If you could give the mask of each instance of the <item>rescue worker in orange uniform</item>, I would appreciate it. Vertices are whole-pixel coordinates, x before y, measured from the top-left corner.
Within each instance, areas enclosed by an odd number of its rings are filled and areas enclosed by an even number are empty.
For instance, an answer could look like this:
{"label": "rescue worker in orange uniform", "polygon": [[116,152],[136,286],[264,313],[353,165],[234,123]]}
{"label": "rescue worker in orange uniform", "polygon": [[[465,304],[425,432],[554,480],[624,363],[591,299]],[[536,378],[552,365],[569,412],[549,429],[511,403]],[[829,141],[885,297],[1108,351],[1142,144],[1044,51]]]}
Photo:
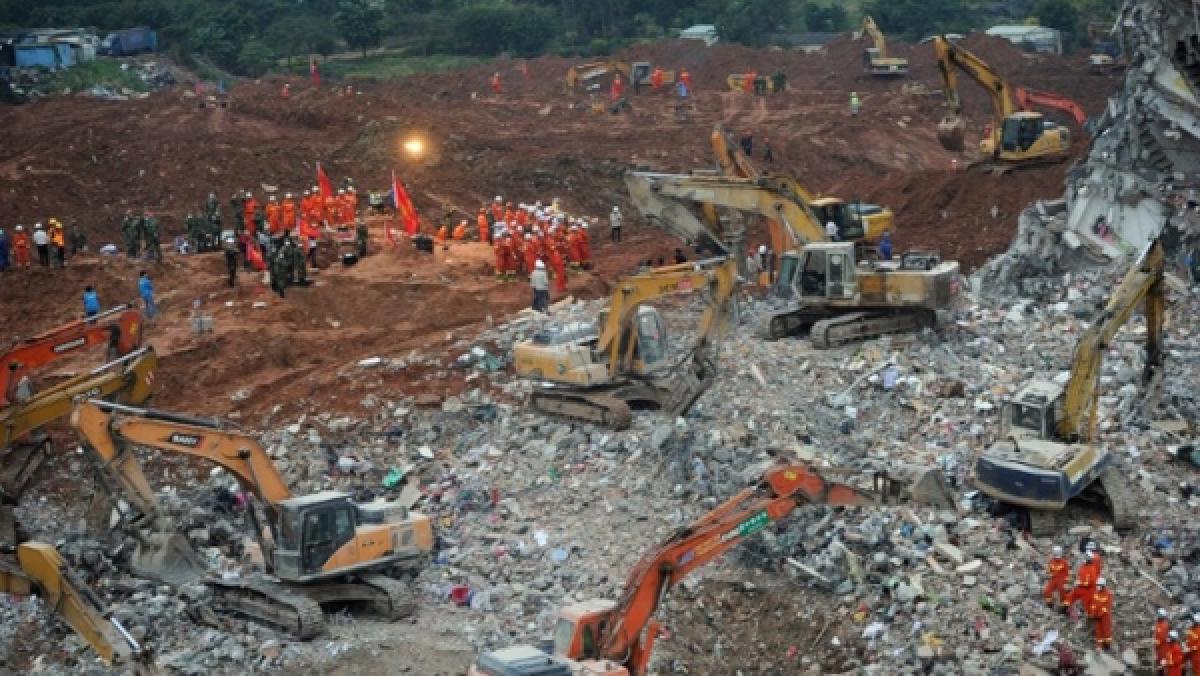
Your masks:
{"label": "rescue worker in orange uniform", "polygon": [[1067,592],[1067,585],[1070,574],[1070,566],[1068,561],[1063,555],[1063,548],[1055,545],[1052,556],[1047,563],[1048,580],[1043,590],[1043,598],[1047,605],[1062,605]]}
{"label": "rescue worker in orange uniform", "polygon": [[525,270],[532,272],[536,268],[536,263],[539,259],[538,254],[538,245],[533,238],[531,233],[524,234],[524,244],[522,250]]}
{"label": "rescue worker in orange uniform", "polygon": [[757,77],[756,71],[750,71],[744,74],[743,89],[744,92],[749,94],[753,92],[754,83]]}
{"label": "rescue worker in orange uniform", "polygon": [[1184,663],[1183,650],[1179,640],[1178,632],[1174,630],[1170,630],[1167,635],[1162,654],[1157,663],[1162,669],[1164,676],[1183,676]]}
{"label": "rescue worker in orange uniform", "polygon": [[31,244],[29,235],[25,230],[23,225],[16,225],[12,244],[13,252],[14,268],[21,267],[29,268],[31,266],[30,253]]}
{"label": "rescue worker in orange uniform", "polygon": [[505,210],[502,197],[496,195],[491,206],[491,211],[493,219],[496,222],[504,221]]}
{"label": "rescue worker in orange uniform", "polygon": [[249,190],[245,194],[245,199],[243,203],[243,210],[244,226],[251,235],[255,235],[255,215],[259,207],[259,203]]}
{"label": "rescue worker in orange uniform", "polygon": [[53,254],[53,258],[59,267],[65,267],[66,249],[65,233],[61,223],[57,219],[49,218],[50,228],[50,242]]}
{"label": "rescue worker in orange uniform", "polygon": [[284,234],[281,208],[275,195],[271,195],[268,199],[268,203],[265,208],[265,215],[269,233],[273,237],[280,237]]}
{"label": "rescue worker in orange uniform", "polygon": [[1069,612],[1077,601],[1081,603],[1085,613],[1090,605],[1091,597],[1095,587],[1095,583],[1099,576],[1095,562],[1095,556],[1093,552],[1086,552],[1086,561],[1079,566],[1076,577],[1076,584],[1063,600],[1064,610]]}
{"label": "rescue worker in orange uniform", "polygon": [[440,246],[445,247],[448,240],[449,234],[447,226],[443,223],[436,231],[434,239],[436,244]]}
{"label": "rescue worker in orange uniform", "polygon": [[686,69],[682,69],[679,75],[679,81],[682,82],[688,92],[693,91],[692,83],[690,73]]}
{"label": "rescue worker in orange uniform", "polygon": [[340,197],[343,223],[350,224],[355,222],[357,214],[357,195],[355,189],[351,187],[345,190]]}
{"label": "rescue worker in orange uniform", "polygon": [[580,269],[583,259],[578,226],[575,225],[570,228],[567,236],[568,252],[568,256],[571,266],[576,269]]}
{"label": "rescue worker in orange uniform", "polygon": [[492,77],[490,83],[491,88],[494,94],[499,95],[503,92],[501,76],[499,72],[495,72]]}
{"label": "rescue worker in orange uniform", "polygon": [[1186,657],[1190,664],[1191,671],[1193,676],[1200,676],[1200,614],[1193,614],[1190,619],[1190,626],[1185,634],[1183,648]]}
{"label": "rescue worker in orange uniform", "polygon": [[464,219],[453,229],[452,238],[456,241],[465,241],[467,236],[468,226],[468,221]]}
{"label": "rescue worker in orange uniform", "polygon": [[1103,574],[1103,557],[1095,541],[1089,539],[1085,546],[1085,555],[1090,554],[1092,555],[1098,577]]}
{"label": "rescue worker in orange uniform", "polygon": [[1112,617],[1113,595],[1107,587],[1105,578],[1101,577],[1096,581],[1096,590],[1093,595],[1088,610],[1088,614],[1094,621],[1094,636],[1097,649],[1102,650],[1111,650],[1113,640]]}
{"label": "rescue worker in orange uniform", "polygon": [[281,205],[281,213],[284,230],[290,231],[298,227],[297,213],[297,205],[292,193],[286,193],[285,198]]}
{"label": "rescue worker in orange uniform", "polygon": [[340,202],[337,193],[332,193],[323,199],[324,216],[326,221],[329,225],[335,226],[340,224],[339,220],[341,215]]}
{"label": "rescue worker in orange uniform", "polygon": [[516,221],[516,213],[512,202],[510,201],[505,204],[505,208],[502,220],[511,227]]}
{"label": "rescue worker in orange uniform", "polygon": [[567,274],[565,262],[561,252],[558,247],[551,246],[549,253],[549,263],[555,275],[555,291],[562,293],[567,292]]}
{"label": "rescue worker in orange uniform", "polygon": [[610,100],[614,102],[619,101],[622,97],[624,93],[624,82],[622,78],[619,74],[615,74],[612,80],[610,88]]}
{"label": "rescue worker in orange uniform", "polygon": [[502,279],[506,272],[506,248],[503,241],[503,237],[498,235],[493,242],[493,251],[495,259],[495,275],[498,279]]}
{"label": "rescue worker in orange uniform", "polygon": [[489,240],[489,230],[490,226],[488,221],[486,209],[484,207],[480,207],[476,220],[479,238],[480,243],[487,243]]}
{"label": "rescue worker in orange uniform", "polygon": [[1158,608],[1156,612],[1156,619],[1153,630],[1153,636],[1155,651],[1155,660],[1158,664],[1163,658],[1168,635],[1171,631],[1167,611],[1162,608]]}
{"label": "rescue worker in orange uniform", "polygon": [[523,232],[529,225],[529,215],[530,211],[525,204],[520,206],[516,213],[516,223]]}
{"label": "rescue worker in orange uniform", "polygon": [[654,90],[658,90],[663,86],[665,77],[663,70],[660,68],[654,68],[651,78],[651,85]]}

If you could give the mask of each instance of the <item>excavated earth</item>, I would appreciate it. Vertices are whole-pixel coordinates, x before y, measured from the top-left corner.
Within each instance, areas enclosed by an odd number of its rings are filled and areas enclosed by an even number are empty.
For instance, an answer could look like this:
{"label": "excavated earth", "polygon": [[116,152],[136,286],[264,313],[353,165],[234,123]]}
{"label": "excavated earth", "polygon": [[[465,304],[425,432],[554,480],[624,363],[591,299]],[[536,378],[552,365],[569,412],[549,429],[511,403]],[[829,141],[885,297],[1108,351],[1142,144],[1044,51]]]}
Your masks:
{"label": "excavated earth", "polygon": [[[897,50],[911,59],[914,88],[861,76],[861,44],[846,36],[816,54],[670,41],[633,48],[617,56],[690,71],[695,85],[690,119],[678,121],[669,92],[642,92],[624,114],[595,113],[588,95],[564,92],[562,78],[569,60],[545,57],[526,62],[500,61],[465,70],[384,82],[356,81],[353,97],[294,79],[291,98],[280,98],[281,79],[237,84],[229,108],[201,108],[186,84],[131,101],[102,101],[74,93],[4,110],[0,134],[0,208],[6,229],[55,217],[80,225],[93,247],[120,241],[119,221],[126,209],[144,207],[160,215],[168,242],[211,190],[220,198],[226,220],[232,191],[274,186],[297,191],[312,184],[318,160],[335,181],[351,176],[362,190],[386,190],[393,170],[405,182],[427,229],[447,212],[457,221],[497,194],[521,203],[560,197],[568,212],[601,218],[601,230],[592,232],[596,270],[571,277],[571,295],[601,298],[614,279],[678,246],[668,235],[639,223],[623,190],[622,173],[634,167],[675,172],[714,166],[708,135],[714,124],[770,139],[778,160],[766,169],[793,173],[813,191],[888,205],[896,212],[898,248],[934,248],[971,270],[1006,247],[1016,227],[1016,214],[1033,199],[1059,197],[1069,163],[996,177],[962,169],[971,158],[941,149],[934,134],[943,110],[931,47],[898,45]],[[457,244],[429,255],[384,241],[384,218],[372,219],[374,254],[353,267],[318,271],[315,284],[276,298],[254,274],[243,273],[236,288],[226,287],[221,255],[168,256],[159,266],[85,253],[64,269],[10,272],[0,276],[0,342],[18,339],[79,315],[82,287],[93,284],[107,305],[135,298],[137,271],[148,268],[155,280],[162,316],[149,326],[148,337],[162,358],[155,404],[167,409],[244,418],[268,413],[322,411],[353,415],[381,383],[360,383],[345,374],[359,359],[442,350],[530,303],[527,284],[493,279],[490,249],[478,243]],[[1095,116],[1118,84],[1118,76],[1088,75],[1085,56],[1028,56],[1004,41],[973,36],[964,43],[1018,85],[1065,94]],[[461,377],[427,373],[420,364],[384,375],[382,385],[392,399],[410,395],[439,401],[468,387]],[[752,68],[765,75],[780,70],[788,75],[788,91],[760,99],[725,89],[724,76]],[[986,98],[972,82],[961,80],[971,148],[988,117]],[[627,214],[626,242],[608,244],[606,214],[615,204]],[[830,620],[820,615],[775,627],[780,632],[819,632]],[[733,586],[706,593],[730,597],[728,615],[739,618],[743,591]],[[763,654],[805,649],[804,638],[783,636]],[[191,330],[194,315],[212,315],[214,332],[197,336]],[[402,144],[415,136],[427,147],[419,159],[406,155]],[[495,97],[486,84],[496,69],[504,76],[506,92]],[[855,119],[848,113],[849,91],[859,92],[865,111]],[[713,641],[700,627],[681,639],[684,643]],[[65,362],[59,375],[94,365],[83,359]],[[1073,128],[1076,158],[1087,146],[1081,131]],[[779,607],[772,616],[793,615],[795,609]],[[711,674],[731,667],[718,659]]]}

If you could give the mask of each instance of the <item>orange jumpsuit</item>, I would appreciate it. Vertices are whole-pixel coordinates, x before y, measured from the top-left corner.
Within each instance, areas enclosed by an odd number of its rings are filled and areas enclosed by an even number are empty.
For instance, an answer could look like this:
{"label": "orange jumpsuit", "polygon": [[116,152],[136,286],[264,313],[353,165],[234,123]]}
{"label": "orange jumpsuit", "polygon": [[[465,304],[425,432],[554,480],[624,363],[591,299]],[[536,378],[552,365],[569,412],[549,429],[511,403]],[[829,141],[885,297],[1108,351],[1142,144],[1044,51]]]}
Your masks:
{"label": "orange jumpsuit", "polygon": [[1064,605],[1069,608],[1077,602],[1081,602],[1085,613],[1089,610],[1091,598],[1099,575],[1095,561],[1087,561],[1080,565],[1077,572],[1076,585],[1063,600]]}
{"label": "orange jumpsuit", "polygon": [[529,225],[529,212],[525,209],[518,209],[516,215],[516,224],[523,229]]}
{"label": "orange jumpsuit", "polygon": [[558,248],[552,247],[550,253],[549,260],[550,266],[553,270],[555,275],[555,291],[562,293],[567,291],[567,277],[566,266],[562,256]]}
{"label": "orange jumpsuit", "polygon": [[686,70],[682,70],[679,76],[680,81],[685,85],[686,89],[690,92],[693,90],[692,85],[690,73]]}
{"label": "orange jumpsuit", "polygon": [[504,205],[499,202],[493,202],[491,209],[492,214],[494,221],[504,221],[504,214],[505,212]]}
{"label": "orange jumpsuit", "polygon": [[340,203],[337,195],[331,195],[323,199],[324,220],[331,225],[340,225]]}
{"label": "orange jumpsuit", "polygon": [[289,231],[297,227],[297,206],[294,199],[285,199],[281,205],[282,219],[284,228]]}
{"label": "orange jumpsuit", "polygon": [[14,258],[14,267],[22,266],[30,267],[30,239],[28,233],[22,231],[14,234],[12,246]]}
{"label": "orange jumpsuit", "polygon": [[509,203],[505,208],[503,221],[511,226],[516,222],[516,212]]}
{"label": "orange jumpsuit", "polygon": [[622,97],[624,90],[624,83],[621,77],[617,74],[612,81],[610,91],[610,97],[612,101],[617,101]]}
{"label": "orange jumpsuit", "polygon": [[581,240],[579,231],[575,230],[568,233],[567,237],[569,257],[570,262],[577,266],[583,263]]}
{"label": "orange jumpsuit", "polygon": [[489,224],[485,210],[481,208],[477,217],[477,225],[479,236],[479,241],[485,243],[489,241]]}
{"label": "orange jumpsuit", "polygon": [[245,229],[252,235],[256,234],[254,216],[258,209],[259,203],[255,198],[251,197],[245,200],[243,206],[243,221]]}
{"label": "orange jumpsuit", "polygon": [[579,232],[581,255],[581,265],[586,268],[590,266],[590,242],[587,231],[581,229]]}
{"label": "orange jumpsuit", "polygon": [[753,88],[755,80],[757,76],[756,72],[751,71],[744,74],[743,89],[744,93],[753,93]]}
{"label": "orange jumpsuit", "polygon": [[1067,593],[1066,587],[1069,580],[1069,562],[1063,557],[1051,557],[1047,564],[1047,571],[1049,579],[1043,590],[1043,598],[1048,605],[1057,601],[1062,603]]}
{"label": "orange jumpsuit", "polygon": [[505,268],[506,262],[505,249],[502,238],[497,237],[494,241],[493,246],[493,251],[495,259],[495,272],[496,276],[500,276],[504,274],[506,270]]}
{"label": "orange jumpsuit", "polygon": [[273,236],[277,236],[283,233],[282,209],[277,202],[269,202],[265,208],[265,217],[269,233]]}
{"label": "orange jumpsuit", "polygon": [[455,241],[463,241],[466,239],[467,227],[465,220],[455,227],[453,231],[452,236]]}
{"label": "orange jumpsuit", "polygon": [[342,224],[349,224],[355,222],[357,207],[357,196],[348,192],[338,197],[341,204]]}
{"label": "orange jumpsuit", "polygon": [[1163,659],[1170,629],[1170,625],[1168,619],[1156,619],[1154,627],[1153,634],[1155,650],[1155,659],[1156,663]]}
{"label": "orange jumpsuit", "polygon": [[1200,625],[1193,625],[1187,631],[1184,636],[1184,646],[1193,676],[1200,676]]}
{"label": "orange jumpsuit", "polygon": [[445,245],[448,237],[448,229],[446,225],[441,225],[438,229],[435,235],[435,240],[436,244],[441,245]]}
{"label": "orange jumpsuit", "polygon": [[1113,596],[1111,591],[1106,588],[1096,589],[1092,597],[1087,614],[1095,620],[1094,633],[1097,649],[1111,647],[1113,639],[1112,634],[1112,612]]}
{"label": "orange jumpsuit", "polygon": [[1182,647],[1178,641],[1165,643],[1162,654],[1158,661],[1163,670],[1164,676],[1183,676],[1184,663]]}
{"label": "orange jumpsuit", "polygon": [[495,94],[499,94],[503,91],[502,86],[501,76],[497,73],[492,76],[490,84],[492,89]]}
{"label": "orange jumpsuit", "polygon": [[661,88],[664,83],[664,71],[660,68],[655,68],[652,74],[651,81],[652,88],[656,90]]}

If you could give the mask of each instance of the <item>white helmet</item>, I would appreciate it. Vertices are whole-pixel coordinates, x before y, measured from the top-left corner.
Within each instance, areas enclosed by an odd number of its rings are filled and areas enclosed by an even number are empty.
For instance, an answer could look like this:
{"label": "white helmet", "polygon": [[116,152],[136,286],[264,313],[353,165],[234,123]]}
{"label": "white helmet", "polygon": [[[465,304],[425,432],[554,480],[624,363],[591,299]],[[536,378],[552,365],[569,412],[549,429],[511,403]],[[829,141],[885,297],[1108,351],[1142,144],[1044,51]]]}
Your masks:
{"label": "white helmet", "polygon": [[1191,623],[1195,625],[1200,625],[1200,613],[1196,613],[1191,616]]}
{"label": "white helmet", "polygon": [[1106,587],[1106,579],[1103,577],[1099,577],[1101,578],[1098,578],[1096,583],[1098,587]]}
{"label": "white helmet", "polygon": [[615,213],[619,213],[619,207],[617,206],[613,206],[612,211]]}
{"label": "white helmet", "polygon": [[527,240],[532,240],[532,235],[528,233],[527,232],[524,236],[524,239]]}
{"label": "white helmet", "polygon": [[545,267],[545,263],[541,260],[540,259],[536,261],[535,265],[535,269],[544,269]]}
{"label": "white helmet", "polygon": [[502,196],[498,195],[496,196],[495,196],[493,201],[496,202],[503,202],[503,200]]}
{"label": "white helmet", "polygon": [[293,194],[289,192],[285,194],[285,199],[291,199],[293,198]]}
{"label": "white helmet", "polygon": [[534,205],[536,209],[540,209],[543,205],[543,204],[540,200],[536,200]]}
{"label": "white helmet", "polygon": [[337,192],[337,194],[342,195],[340,194],[345,194],[345,189],[341,188],[339,188]]}
{"label": "white helmet", "polygon": [[251,191],[247,190],[245,193],[245,197],[248,198],[252,198],[253,196]]}
{"label": "white helmet", "polygon": [[1179,637],[1178,632],[1173,629],[1168,632],[1168,639],[1170,640],[1177,641]]}
{"label": "white helmet", "polygon": [[303,195],[306,196],[310,196],[310,194],[311,194],[309,189],[305,189],[303,192]]}
{"label": "white helmet", "polygon": [[1060,556],[1063,554],[1063,550],[1061,546],[1054,546],[1052,551],[1054,556]]}
{"label": "white helmet", "polygon": [[767,253],[767,249],[766,245],[760,245],[759,250],[758,248],[758,253],[763,254]]}
{"label": "white helmet", "polygon": [[269,201],[275,202],[277,199],[276,195],[272,194],[269,197]]}
{"label": "white helmet", "polygon": [[312,192],[315,193],[319,192],[319,190],[320,190],[318,186],[314,185],[311,189]]}
{"label": "white helmet", "polygon": [[1156,612],[1158,618],[1165,619],[1169,616],[1167,612],[1164,608],[1158,608]]}
{"label": "white helmet", "polygon": [[17,225],[15,229],[15,230],[19,232],[24,231],[24,229],[23,225]]}
{"label": "white helmet", "polygon": [[1097,550],[1097,546],[1094,540],[1089,540],[1085,546],[1085,551],[1093,551]]}
{"label": "white helmet", "polygon": [[585,221],[581,221],[580,226],[583,230],[589,229],[588,228],[588,223]]}
{"label": "white helmet", "polygon": [[35,224],[35,230],[40,230],[44,229],[42,223],[39,222]]}

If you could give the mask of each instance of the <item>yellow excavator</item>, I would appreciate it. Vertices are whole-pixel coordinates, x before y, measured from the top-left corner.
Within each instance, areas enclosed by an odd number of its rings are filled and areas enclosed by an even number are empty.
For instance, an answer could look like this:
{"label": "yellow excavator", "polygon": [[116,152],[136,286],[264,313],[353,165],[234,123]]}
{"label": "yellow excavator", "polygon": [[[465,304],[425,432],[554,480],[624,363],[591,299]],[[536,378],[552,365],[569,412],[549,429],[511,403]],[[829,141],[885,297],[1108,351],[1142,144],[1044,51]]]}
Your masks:
{"label": "yellow excavator", "polygon": [[40,432],[40,428],[57,420],[66,419],[77,402],[93,398],[112,398],[125,403],[139,404],[147,400],[153,392],[154,375],[158,362],[154,349],[147,346],[91,371],[66,380],[40,391],[19,396],[11,405],[0,410],[0,484],[0,543],[14,544],[17,540],[12,508],[51,449],[52,441],[49,436]]}
{"label": "yellow excavator", "polygon": [[1160,376],[1163,363],[1163,328],[1165,319],[1164,254],[1162,243],[1156,239],[1137,259],[1100,314],[1082,335],[1075,349],[1070,374],[1065,386],[1050,381],[1034,380],[1024,385],[1002,408],[1001,440],[990,446],[977,460],[973,472],[973,483],[984,493],[1002,502],[1027,509],[1034,534],[1049,534],[1056,528],[1054,514],[1075,498],[1104,505],[1111,514],[1116,530],[1127,530],[1135,526],[1132,501],[1122,474],[1114,467],[1107,449],[1094,443],[1101,366],[1108,346],[1139,305],[1144,303],[1146,322],[1146,359],[1143,380],[1147,385]]}
{"label": "yellow excavator", "polygon": [[943,84],[943,94],[950,113],[939,122],[937,130],[940,143],[949,150],[962,151],[964,147],[965,122],[961,116],[961,103],[957,85],[957,71],[961,70],[989,94],[992,110],[992,121],[985,129],[979,147],[983,159],[977,164],[996,173],[1002,173],[1011,169],[1061,161],[1068,156],[1071,143],[1069,129],[1047,120],[1042,113],[1019,110],[1013,86],[980,58],[944,37],[938,36],[932,40]]}
{"label": "yellow excavator", "polygon": [[[512,352],[516,374],[541,381],[531,395],[531,407],[544,413],[584,420],[621,429],[628,427],[632,418],[631,408],[659,410],[673,416],[684,415],[714,380],[718,340],[730,316],[737,276],[735,259],[724,257],[661,267],[618,280],[607,307],[597,322],[545,331],[517,344]],[[704,292],[706,305],[696,340],[683,364],[671,362],[665,324],[657,311],[645,303],[661,297],[686,292]]]}
{"label": "yellow excavator", "polygon": [[861,27],[861,34],[871,39],[873,46],[864,49],[864,62],[867,74],[878,77],[903,77],[908,75],[909,66],[907,58],[888,56],[886,38],[871,16],[864,15]]}
{"label": "yellow excavator", "polygon": [[36,595],[85,641],[107,665],[114,668],[131,670],[136,676],[151,676],[159,673],[151,652],[138,643],[115,617],[107,611],[106,606],[89,586],[70,568],[51,544],[27,542],[16,546],[16,562],[0,560],[0,592],[24,596]]}
{"label": "yellow excavator", "polygon": [[384,500],[357,504],[348,493],[329,491],[303,496],[293,496],[263,447],[250,436],[226,428],[216,421],[92,400],[80,404],[71,415],[72,426],[95,459],[101,486],[111,495],[119,495],[128,506],[121,517],[136,529],[149,528],[153,534],[143,537],[133,565],[137,573],[176,584],[199,575],[198,557],[161,515],[154,492],[143,473],[133,450],[136,446],[208,460],[227,470],[260,504],[247,509],[269,578],[257,576],[238,579],[206,578],[217,608],[285,629],[303,640],[318,635],[324,627],[322,604],[366,603],[377,613],[392,620],[412,614],[416,604],[407,586],[395,577],[411,574],[425,565],[433,545],[431,518]]}

